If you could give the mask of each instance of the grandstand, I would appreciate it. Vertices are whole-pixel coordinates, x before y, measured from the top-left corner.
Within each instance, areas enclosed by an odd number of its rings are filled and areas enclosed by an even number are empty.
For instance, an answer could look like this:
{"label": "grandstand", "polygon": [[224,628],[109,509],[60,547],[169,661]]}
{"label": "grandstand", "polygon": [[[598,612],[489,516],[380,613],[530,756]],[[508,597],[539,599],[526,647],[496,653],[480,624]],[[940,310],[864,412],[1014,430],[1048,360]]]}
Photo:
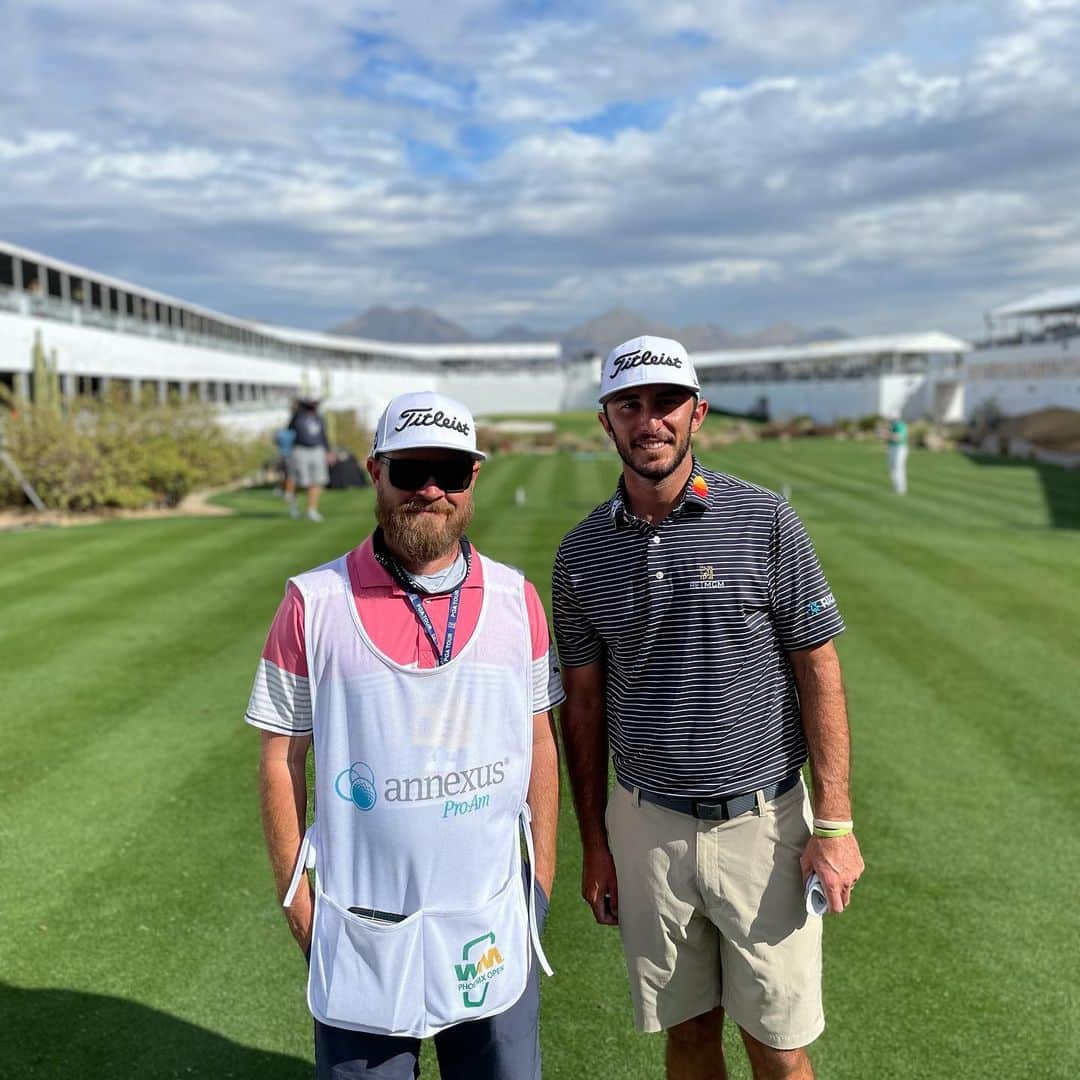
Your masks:
{"label": "grandstand", "polygon": [[29,392],[35,341],[55,357],[63,394],[102,394],[116,384],[135,397],[149,384],[163,400],[171,393],[214,403],[229,426],[254,431],[278,425],[291,400],[301,393],[321,397],[327,408],[355,410],[362,422],[372,425],[386,400],[397,392],[434,388],[466,401],[475,412],[558,411],[594,402],[595,364],[565,362],[558,342],[438,344],[401,344],[338,336],[239,319],[0,240],[0,383],[18,392]]}
{"label": "grandstand", "polygon": [[[277,426],[291,401],[301,393],[320,397],[329,409],[351,409],[369,427],[390,395],[408,390],[437,389],[465,401],[478,414],[544,413],[595,407],[599,376],[597,359],[565,358],[558,342],[407,344],[340,336],[236,318],[0,240],[0,384],[26,394],[31,383],[35,342],[55,357],[64,395],[103,394],[116,384],[135,397],[149,384],[158,396],[197,397],[215,405],[230,426],[255,432]],[[1056,405],[1080,409],[1080,288],[1051,290],[995,309],[987,316],[989,338],[976,346],[939,332],[898,334],[770,348],[700,352],[693,356],[706,395],[719,411],[781,419],[805,414],[820,422],[871,415],[895,415],[956,423],[987,407],[1008,416]]]}
{"label": "grandstand", "polygon": [[986,340],[977,344],[965,365],[967,413],[992,412],[1004,416],[1014,416],[1054,407],[1080,410],[1080,286],[1048,290],[992,309],[986,316],[988,335]]}
{"label": "grandstand", "polygon": [[781,347],[696,353],[693,358],[704,392],[715,409],[779,420],[804,415],[822,423],[848,418],[875,415],[915,419],[929,416],[942,423],[964,419],[963,360],[972,347],[965,341],[937,332],[856,338]]}

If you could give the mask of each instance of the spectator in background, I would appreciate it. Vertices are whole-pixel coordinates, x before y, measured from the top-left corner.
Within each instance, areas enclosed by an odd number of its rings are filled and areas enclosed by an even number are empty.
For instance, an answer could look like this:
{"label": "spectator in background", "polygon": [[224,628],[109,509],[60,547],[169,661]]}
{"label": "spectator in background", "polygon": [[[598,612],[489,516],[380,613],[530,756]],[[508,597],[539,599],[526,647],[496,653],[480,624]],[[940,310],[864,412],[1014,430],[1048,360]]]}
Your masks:
{"label": "spectator in background", "polygon": [[298,518],[300,513],[296,498],[296,487],[305,488],[307,493],[307,518],[315,523],[324,520],[317,507],[322,489],[328,485],[330,454],[325,424],[318,412],[318,400],[302,397],[287,427],[295,437],[287,459],[287,476],[285,484],[285,496],[291,517]]}
{"label": "spectator in background", "polygon": [[278,483],[275,489],[275,495],[280,496],[284,494],[288,473],[288,457],[296,438],[296,432],[290,427],[284,427],[275,432],[274,440],[278,455],[275,467],[278,472]]}

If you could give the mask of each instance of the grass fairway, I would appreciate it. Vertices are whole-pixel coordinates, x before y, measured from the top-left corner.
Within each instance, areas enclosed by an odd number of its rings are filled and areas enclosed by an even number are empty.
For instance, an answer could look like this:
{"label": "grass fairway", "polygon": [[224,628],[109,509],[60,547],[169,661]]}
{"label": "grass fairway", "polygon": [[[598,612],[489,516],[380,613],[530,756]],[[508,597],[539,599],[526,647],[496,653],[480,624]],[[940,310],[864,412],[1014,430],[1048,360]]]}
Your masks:
{"label": "grass fairway", "polygon": [[[263,638],[287,577],[350,548],[370,529],[370,492],[328,494],[324,526],[288,520],[269,492],[230,496],[233,518],[152,520],[0,535],[0,850],[4,875],[0,922],[0,1076],[7,1078],[309,1077],[310,1025],[302,994],[303,965],[276,906],[258,825],[255,767],[257,734],[240,721]],[[856,818],[868,869],[849,913],[828,921],[826,933],[826,1032],[813,1052],[820,1079],[1080,1076],[1080,978],[1076,976],[1080,867],[1076,660],[1080,649],[1080,477],[1053,470],[982,465],[957,455],[913,454],[906,500],[888,493],[883,452],[867,443],[738,444],[707,462],[789,494],[812,533],[850,629],[840,640],[854,729]],[[558,880],[545,941],[557,975],[543,986],[545,1077],[662,1077],[662,1039],[634,1034],[616,934],[594,926],[580,898],[577,828],[565,798]],[[522,567],[546,595],[552,552],[562,533],[609,493],[618,470],[615,458],[546,457],[494,459],[481,475],[474,539],[486,553]],[[749,1075],[733,1038],[732,1077]],[[528,492],[524,508],[513,503],[519,484]]]}

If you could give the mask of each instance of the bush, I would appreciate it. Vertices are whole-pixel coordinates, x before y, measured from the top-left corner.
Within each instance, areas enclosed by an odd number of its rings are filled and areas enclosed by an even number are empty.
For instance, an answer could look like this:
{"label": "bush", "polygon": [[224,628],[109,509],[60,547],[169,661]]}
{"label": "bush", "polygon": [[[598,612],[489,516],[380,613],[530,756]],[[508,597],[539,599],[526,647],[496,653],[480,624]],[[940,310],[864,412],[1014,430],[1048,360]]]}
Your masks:
{"label": "bush", "polygon": [[[63,510],[86,510],[108,507],[174,506],[195,488],[220,486],[257,470],[264,455],[260,442],[233,438],[220,427],[211,408],[197,402],[142,405],[86,398],[74,399],[64,412],[7,395],[6,402],[10,410],[4,421],[6,447],[47,507]],[[7,471],[0,473],[0,505],[22,505],[25,495]]]}

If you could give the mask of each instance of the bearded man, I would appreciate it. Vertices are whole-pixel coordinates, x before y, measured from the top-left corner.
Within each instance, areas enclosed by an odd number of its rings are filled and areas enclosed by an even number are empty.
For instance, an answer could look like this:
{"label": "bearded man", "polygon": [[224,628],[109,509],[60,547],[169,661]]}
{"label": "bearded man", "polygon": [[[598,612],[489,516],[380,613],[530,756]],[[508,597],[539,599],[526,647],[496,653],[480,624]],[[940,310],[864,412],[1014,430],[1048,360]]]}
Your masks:
{"label": "bearded man", "polygon": [[[538,965],[550,974],[539,940],[555,870],[559,762],[550,710],[563,696],[538,592],[518,571],[480,555],[464,536],[473,514],[472,492],[485,455],[477,450],[474,421],[465,405],[436,393],[401,394],[389,403],[379,421],[367,468],[374,485],[378,528],[351,552],[291,580],[266,642],[246,717],[262,734],[260,766],[262,819],[271,865],[291,932],[309,964],[307,999],[315,1021],[316,1077],[399,1080],[417,1076],[420,1040],[432,1035],[443,1078],[539,1080]],[[317,817],[306,830],[306,756],[313,746]],[[531,858],[522,861],[520,833]]]}
{"label": "bearded man", "polygon": [[[844,911],[864,864],[854,835],[848,785],[849,733],[834,637],[845,628],[806,531],[788,503],[772,492],[700,465],[690,446],[708,412],[689,355],[675,340],[644,336],[613,348],[603,365],[599,419],[624,462],[617,492],[563,538],[556,557],[552,580],[555,629],[567,692],[560,720],[583,846],[582,892],[597,922],[620,927],[638,1028],[666,1032],[668,1080],[720,1080],[727,1076],[721,1035],[725,1014],[739,1026],[755,1080],[812,1080],[807,1047],[824,1028],[821,994],[821,920],[808,914],[804,883],[816,872],[832,912]],[[800,772],[808,756],[813,782],[813,810]],[[609,750],[617,781],[608,794]]]}

